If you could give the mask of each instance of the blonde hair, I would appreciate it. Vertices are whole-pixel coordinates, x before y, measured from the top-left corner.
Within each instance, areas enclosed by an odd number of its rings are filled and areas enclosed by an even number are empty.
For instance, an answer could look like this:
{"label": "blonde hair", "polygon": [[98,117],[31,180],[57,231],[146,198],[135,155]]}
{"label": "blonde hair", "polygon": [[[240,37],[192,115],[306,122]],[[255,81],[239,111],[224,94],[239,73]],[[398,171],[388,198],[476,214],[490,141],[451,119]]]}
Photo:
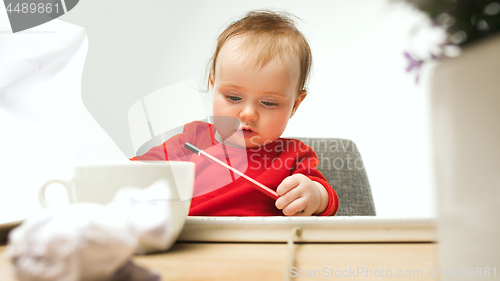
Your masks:
{"label": "blonde hair", "polygon": [[[243,40],[242,49],[246,49],[250,48],[256,51],[256,63],[264,66],[271,60],[277,56],[284,62],[291,63],[295,58],[299,58],[300,72],[298,86],[299,91],[304,90],[310,72],[312,61],[312,54],[308,43],[304,36],[298,31],[293,20],[291,18],[293,15],[283,12],[278,13],[268,10],[258,10],[247,13],[245,17],[233,23],[228,27],[219,35],[215,52],[209,63],[209,76],[215,78],[215,69],[219,52],[225,43],[232,38],[237,36],[241,36]],[[210,87],[210,78],[207,86]]]}

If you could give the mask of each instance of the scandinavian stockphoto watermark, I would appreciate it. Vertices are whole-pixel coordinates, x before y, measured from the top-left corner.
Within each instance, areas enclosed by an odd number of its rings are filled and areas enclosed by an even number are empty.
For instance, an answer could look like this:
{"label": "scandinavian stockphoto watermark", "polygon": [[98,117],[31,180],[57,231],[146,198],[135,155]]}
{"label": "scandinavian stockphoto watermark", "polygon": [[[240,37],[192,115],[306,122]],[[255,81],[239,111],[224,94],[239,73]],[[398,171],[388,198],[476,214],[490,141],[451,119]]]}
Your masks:
{"label": "scandinavian stockphoto watermark", "polygon": [[[307,139],[301,139],[305,146],[297,142],[286,139],[279,139],[264,145],[249,150],[254,153],[250,155],[248,161],[253,164],[248,166],[252,169],[268,169],[272,168],[279,169],[283,168],[290,169],[309,169],[314,167],[322,171],[337,170],[347,169],[348,170],[364,170],[364,165],[355,145],[352,141],[339,139]],[[290,159],[284,161],[280,158],[272,158],[267,155],[272,152],[281,153],[287,151],[296,151],[295,159]],[[308,152],[312,148],[318,158],[317,160],[313,158],[301,159],[301,155]]]}
{"label": "scandinavian stockphoto watermark", "polygon": [[497,278],[497,271],[496,267],[458,267],[450,268],[448,267],[443,270],[438,268],[429,268],[425,270],[419,269],[388,269],[380,268],[358,267],[340,268],[324,267],[316,269],[302,269],[295,267],[290,267],[290,277],[294,278],[298,277],[327,278],[382,278],[390,277],[409,278],[447,277],[476,277]]}
{"label": "scandinavian stockphoto watermark", "polygon": [[410,277],[421,278],[425,276],[423,270],[402,270],[404,269],[396,270],[384,270],[384,268],[380,268],[376,269],[365,267],[350,267],[345,269],[341,269],[329,267],[323,267],[319,269],[308,269],[306,270],[295,267],[290,267],[290,277],[319,277],[330,278],[334,277],[341,278],[353,278],[366,277],[364,278],[373,277]]}

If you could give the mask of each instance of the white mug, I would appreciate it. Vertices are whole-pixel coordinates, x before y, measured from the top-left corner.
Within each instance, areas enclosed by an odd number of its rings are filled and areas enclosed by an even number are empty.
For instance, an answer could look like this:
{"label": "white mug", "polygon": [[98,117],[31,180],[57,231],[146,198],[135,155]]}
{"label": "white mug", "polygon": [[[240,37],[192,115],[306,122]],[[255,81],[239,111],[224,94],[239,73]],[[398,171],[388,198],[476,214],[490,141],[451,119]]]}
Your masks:
{"label": "white mug", "polygon": [[171,189],[172,199],[182,201],[187,215],[191,201],[194,183],[194,163],[179,161],[174,161],[162,162],[152,161],[150,162],[131,162],[104,164],[88,164],[75,166],[73,176],[71,180],[53,179],[48,181],[42,185],[39,191],[39,200],[42,206],[46,208],[51,207],[45,196],[45,191],[48,186],[55,183],[61,184],[65,187],[68,196],[68,200],[70,204],[83,202],[105,204],[111,202],[114,196],[119,189],[125,187],[134,187],[142,189],[146,188],[155,182],[160,179],[164,179],[168,182]]}

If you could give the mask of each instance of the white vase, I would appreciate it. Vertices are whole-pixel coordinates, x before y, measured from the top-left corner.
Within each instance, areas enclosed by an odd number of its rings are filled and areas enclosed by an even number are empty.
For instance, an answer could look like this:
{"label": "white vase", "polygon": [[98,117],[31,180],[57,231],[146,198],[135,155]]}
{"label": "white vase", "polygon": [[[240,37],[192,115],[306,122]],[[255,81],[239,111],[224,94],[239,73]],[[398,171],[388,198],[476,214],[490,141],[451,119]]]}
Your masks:
{"label": "white vase", "polygon": [[470,280],[484,280],[487,270],[490,276],[486,280],[500,278],[500,36],[496,35],[464,49],[459,57],[442,61],[435,69],[431,88],[431,98],[437,194],[438,198],[438,220],[439,276],[444,280],[455,280],[465,276]]}

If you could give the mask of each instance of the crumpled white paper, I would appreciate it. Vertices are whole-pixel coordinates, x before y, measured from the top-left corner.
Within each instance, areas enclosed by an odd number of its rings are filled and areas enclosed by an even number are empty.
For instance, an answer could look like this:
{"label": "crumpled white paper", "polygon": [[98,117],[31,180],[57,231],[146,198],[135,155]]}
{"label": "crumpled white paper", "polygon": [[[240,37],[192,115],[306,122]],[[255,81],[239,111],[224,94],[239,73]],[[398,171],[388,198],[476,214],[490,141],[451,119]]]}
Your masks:
{"label": "crumpled white paper", "polygon": [[159,180],[146,189],[126,188],[119,191],[112,202],[104,206],[91,203],[80,203],[63,208],[49,209],[27,220],[20,226],[12,231],[9,237],[9,243],[5,255],[12,261],[17,278],[22,281],[26,280],[35,281],[50,280],[54,281],[99,280],[159,280],[158,276],[134,265],[130,260],[133,253],[145,253],[167,250],[175,241],[177,233],[172,221],[173,203],[169,201],[171,189],[165,180]]}

